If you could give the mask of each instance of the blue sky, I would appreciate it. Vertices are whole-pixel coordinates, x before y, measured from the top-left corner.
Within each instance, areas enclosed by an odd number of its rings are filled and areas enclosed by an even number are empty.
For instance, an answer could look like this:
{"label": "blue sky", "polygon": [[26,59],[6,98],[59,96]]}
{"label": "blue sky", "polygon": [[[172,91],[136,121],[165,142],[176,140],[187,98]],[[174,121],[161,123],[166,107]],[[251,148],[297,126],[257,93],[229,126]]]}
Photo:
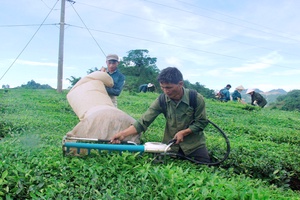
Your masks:
{"label": "blue sky", "polygon": [[[63,88],[68,88],[70,84],[67,78],[73,77],[84,77],[90,68],[105,66],[105,54],[116,53],[121,57],[126,56],[128,51],[136,49],[148,49],[150,57],[156,57],[158,69],[162,69],[169,66],[175,66],[181,70],[185,79],[193,83],[198,82],[208,88],[218,90],[230,83],[233,88],[242,85],[246,88],[257,88],[265,92],[274,89],[283,89],[287,91],[300,88],[300,1],[295,0],[165,0],[76,0],[74,5],[66,1],[63,79]],[[47,84],[57,89],[57,76],[60,12],[61,2],[56,0],[21,0],[15,1],[3,0],[0,7],[1,52],[0,57],[0,84],[15,87],[33,80],[41,84]]]}

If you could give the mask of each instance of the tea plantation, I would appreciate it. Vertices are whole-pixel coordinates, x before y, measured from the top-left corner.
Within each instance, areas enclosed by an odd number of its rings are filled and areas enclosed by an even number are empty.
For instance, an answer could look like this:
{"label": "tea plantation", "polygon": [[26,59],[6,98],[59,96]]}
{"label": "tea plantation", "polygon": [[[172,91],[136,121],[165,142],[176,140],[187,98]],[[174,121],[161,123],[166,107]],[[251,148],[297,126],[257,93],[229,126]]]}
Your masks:
{"label": "tea plantation", "polygon": [[[10,89],[6,92],[0,89],[0,199],[170,199],[250,199],[300,199],[300,113],[258,108],[248,105],[244,105],[232,102],[224,103],[206,99],[206,105],[208,118],[224,130],[230,141],[231,151],[228,159],[218,166],[197,165],[189,161],[169,158],[165,163],[156,163],[152,154],[129,153],[125,152],[121,155],[116,152],[93,153],[84,157],[63,157],[62,152],[62,139],[79,121],[66,100],[67,91],[58,94],[55,90]],[[124,91],[118,99],[119,108],[135,118],[139,118],[154,99],[159,95],[155,93],[145,93],[131,94]],[[156,142],[161,140],[164,128],[164,118],[160,115],[142,137],[143,142],[151,141]],[[207,127],[206,133],[209,141],[210,136],[215,131],[213,127]],[[220,147],[224,146],[224,141],[216,138],[212,144],[220,143]]]}

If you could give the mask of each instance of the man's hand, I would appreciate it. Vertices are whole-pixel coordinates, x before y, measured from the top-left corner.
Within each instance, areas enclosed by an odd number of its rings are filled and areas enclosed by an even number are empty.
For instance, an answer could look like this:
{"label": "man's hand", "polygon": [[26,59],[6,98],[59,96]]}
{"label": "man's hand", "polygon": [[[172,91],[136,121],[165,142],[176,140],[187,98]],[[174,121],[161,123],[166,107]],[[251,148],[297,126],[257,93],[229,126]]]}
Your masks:
{"label": "man's hand", "polygon": [[178,143],[183,142],[183,137],[184,137],[182,133],[178,132],[174,137],[175,140],[176,138],[176,143],[174,144],[180,144]]}
{"label": "man's hand", "polygon": [[99,70],[102,72],[106,72],[106,67],[105,69],[102,65],[102,68]]}
{"label": "man's hand", "polygon": [[189,129],[182,130],[176,133],[173,139],[176,139],[176,143],[174,144],[179,144],[181,141],[182,143],[184,139],[183,138],[188,135],[192,132],[191,129],[187,128]]}
{"label": "man's hand", "polygon": [[120,133],[122,132],[120,132],[116,134],[111,138],[110,142],[114,144],[116,144],[117,142],[117,144],[121,143],[122,139],[123,141],[125,137]]}
{"label": "man's hand", "polygon": [[113,143],[119,143],[123,140],[128,136],[137,134],[137,132],[134,126],[132,125],[130,126],[126,129],[116,134],[111,138],[110,142]]}

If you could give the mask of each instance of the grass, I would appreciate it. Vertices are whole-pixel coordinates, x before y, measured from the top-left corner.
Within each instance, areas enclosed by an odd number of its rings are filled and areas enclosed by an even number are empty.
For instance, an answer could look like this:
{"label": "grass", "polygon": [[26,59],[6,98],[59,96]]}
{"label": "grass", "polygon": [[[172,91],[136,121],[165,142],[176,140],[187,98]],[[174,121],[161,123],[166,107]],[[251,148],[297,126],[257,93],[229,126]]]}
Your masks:
{"label": "grass", "polygon": [[[62,137],[78,123],[78,119],[70,107],[66,99],[67,90],[60,94],[53,90],[39,90],[11,89],[6,93],[0,89],[0,152],[0,199],[168,199],[299,199],[300,151],[300,123],[299,112],[289,112],[257,108],[232,102],[222,103],[211,100],[206,100],[207,111],[209,118],[226,132],[231,142],[231,153],[228,159],[218,167],[210,167],[194,164],[187,161],[168,159],[166,164],[154,164],[152,154],[139,155],[125,152],[122,156],[117,153],[94,153],[87,157],[62,157]],[[159,95],[154,93],[147,93],[129,94],[125,90],[119,98],[119,108],[135,118],[140,117],[150,104]],[[143,141],[161,141],[164,125],[164,118],[159,116],[143,136]],[[206,134],[211,135],[214,130],[208,127]]]}

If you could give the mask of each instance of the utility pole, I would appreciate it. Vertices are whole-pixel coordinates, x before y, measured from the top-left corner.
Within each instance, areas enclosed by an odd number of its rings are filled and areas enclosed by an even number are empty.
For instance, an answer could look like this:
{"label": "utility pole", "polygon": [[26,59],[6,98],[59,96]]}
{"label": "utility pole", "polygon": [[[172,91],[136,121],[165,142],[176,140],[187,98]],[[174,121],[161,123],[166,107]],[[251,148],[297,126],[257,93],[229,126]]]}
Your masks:
{"label": "utility pole", "polygon": [[63,73],[63,62],[64,44],[64,34],[65,16],[65,1],[67,0],[61,0],[61,10],[60,23],[60,27],[59,44],[59,49],[58,62],[58,66],[57,83],[57,92],[60,93],[62,92]]}

